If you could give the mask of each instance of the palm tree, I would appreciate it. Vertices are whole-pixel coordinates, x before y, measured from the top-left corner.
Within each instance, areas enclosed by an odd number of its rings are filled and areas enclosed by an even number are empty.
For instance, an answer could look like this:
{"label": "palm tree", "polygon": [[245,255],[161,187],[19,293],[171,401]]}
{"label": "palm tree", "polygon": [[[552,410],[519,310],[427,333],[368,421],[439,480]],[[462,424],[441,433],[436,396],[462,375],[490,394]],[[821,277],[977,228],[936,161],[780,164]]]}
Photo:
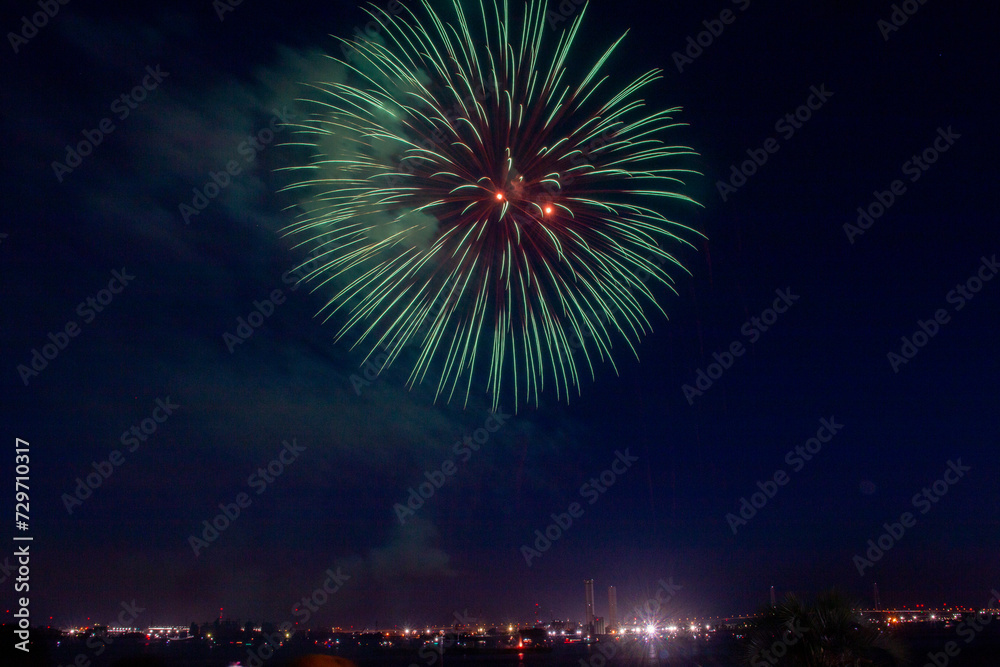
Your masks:
{"label": "palm tree", "polygon": [[788,595],[780,604],[765,609],[749,633],[745,657],[750,667],[897,667],[906,663],[905,652],[900,644],[884,632],[863,619],[857,606],[835,590],[817,596],[812,605],[807,605],[794,595]]}

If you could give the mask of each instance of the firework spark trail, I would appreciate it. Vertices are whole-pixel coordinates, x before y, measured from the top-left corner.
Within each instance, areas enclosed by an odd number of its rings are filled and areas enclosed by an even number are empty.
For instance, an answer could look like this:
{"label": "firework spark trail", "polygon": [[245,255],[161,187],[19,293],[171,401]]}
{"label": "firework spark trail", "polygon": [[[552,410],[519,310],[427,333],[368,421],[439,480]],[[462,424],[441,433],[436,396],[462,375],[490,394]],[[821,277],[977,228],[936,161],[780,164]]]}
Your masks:
{"label": "firework spark trail", "polygon": [[644,101],[634,95],[660,77],[660,69],[647,72],[602,101],[599,92],[613,85],[602,69],[626,36],[616,39],[575,87],[563,80],[587,5],[558,40],[550,59],[544,60],[545,4],[526,1],[520,26],[513,26],[509,3],[481,2],[474,17],[453,1],[454,20],[448,23],[424,0],[415,12],[410,6],[393,15],[375,6],[367,11],[380,26],[379,39],[349,42],[351,63],[335,59],[345,70],[344,81],[314,83],[318,113],[293,127],[313,153],[312,163],[290,169],[303,178],[287,188],[306,192],[302,217],[285,231],[322,253],[322,263],[306,277],[318,287],[331,283],[335,293],[321,312],[342,322],[337,339],[350,333],[357,347],[387,350],[390,365],[410,342],[420,346],[408,382],[412,385],[436,374],[436,399],[487,389],[496,409],[502,397],[537,402],[548,378],[561,401],[580,389],[580,373],[569,338],[587,339],[581,360],[593,380],[595,358],[611,362],[614,339],[623,339],[635,355],[635,341],[652,329],[643,308],[647,303],[660,310],[646,277],[673,290],[669,268],[684,268],[664,246],[689,246],[695,231],[664,216],[656,208],[667,200],[695,203],[678,190],[689,171],[673,165],[677,158],[695,154],[690,148],[664,144],[659,135],[676,126],[673,108],[643,116]]}

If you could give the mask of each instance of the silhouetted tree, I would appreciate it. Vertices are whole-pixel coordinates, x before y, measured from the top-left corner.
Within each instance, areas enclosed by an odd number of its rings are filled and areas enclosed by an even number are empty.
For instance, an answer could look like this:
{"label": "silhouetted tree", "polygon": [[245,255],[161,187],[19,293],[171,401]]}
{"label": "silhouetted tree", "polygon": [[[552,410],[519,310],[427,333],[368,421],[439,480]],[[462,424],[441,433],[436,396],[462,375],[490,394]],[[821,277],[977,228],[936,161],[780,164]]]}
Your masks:
{"label": "silhouetted tree", "polygon": [[896,667],[906,663],[905,651],[898,641],[862,618],[858,607],[835,590],[818,596],[811,605],[806,605],[794,595],[789,595],[776,606],[765,608],[748,633],[745,658],[750,667]]}

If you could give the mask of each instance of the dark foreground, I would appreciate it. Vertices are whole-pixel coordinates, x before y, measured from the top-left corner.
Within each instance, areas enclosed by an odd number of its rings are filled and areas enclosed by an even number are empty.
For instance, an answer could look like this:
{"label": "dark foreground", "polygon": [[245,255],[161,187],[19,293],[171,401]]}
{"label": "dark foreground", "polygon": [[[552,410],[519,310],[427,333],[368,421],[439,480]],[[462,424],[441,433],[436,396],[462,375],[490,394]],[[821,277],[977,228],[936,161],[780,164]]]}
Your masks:
{"label": "dark foreground", "polygon": [[[0,665],[54,667],[223,667],[236,664],[246,667],[286,667],[297,657],[312,654],[334,655],[349,659],[360,667],[601,667],[605,665],[645,665],[660,667],[743,667],[740,642],[733,638],[717,637],[707,640],[632,640],[599,644],[562,644],[535,651],[477,651],[451,647],[442,654],[435,651],[370,647],[327,647],[305,639],[292,640],[264,659],[256,650],[258,646],[230,645],[213,647],[196,641],[176,641],[168,643],[120,642],[89,649],[83,641],[67,641],[61,637],[38,637],[30,654],[14,650],[12,638],[5,631],[0,656]],[[1000,627],[987,627],[969,641],[946,628],[907,628],[897,635],[910,652],[910,667],[995,667],[1000,664]]]}

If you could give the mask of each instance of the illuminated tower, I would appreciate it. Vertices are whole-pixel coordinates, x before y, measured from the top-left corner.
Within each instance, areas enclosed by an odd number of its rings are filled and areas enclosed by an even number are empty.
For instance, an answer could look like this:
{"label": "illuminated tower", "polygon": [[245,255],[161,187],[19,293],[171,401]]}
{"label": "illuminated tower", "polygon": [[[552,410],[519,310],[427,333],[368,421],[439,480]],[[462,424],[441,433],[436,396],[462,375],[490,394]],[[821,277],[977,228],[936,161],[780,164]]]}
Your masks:
{"label": "illuminated tower", "polygon": [[616,590],[614,586],[610,586],[608,589],[609,609],[608,618],[608,630],[616,629],[618,624],[617,619],[617,601]]}
{"label": "illuminated tower", "polygon": [[595,615],[594,600],[594,582],[591,578],[585,581],[586,618],[586,623],[589,631],[593,633],[593,627]]}

